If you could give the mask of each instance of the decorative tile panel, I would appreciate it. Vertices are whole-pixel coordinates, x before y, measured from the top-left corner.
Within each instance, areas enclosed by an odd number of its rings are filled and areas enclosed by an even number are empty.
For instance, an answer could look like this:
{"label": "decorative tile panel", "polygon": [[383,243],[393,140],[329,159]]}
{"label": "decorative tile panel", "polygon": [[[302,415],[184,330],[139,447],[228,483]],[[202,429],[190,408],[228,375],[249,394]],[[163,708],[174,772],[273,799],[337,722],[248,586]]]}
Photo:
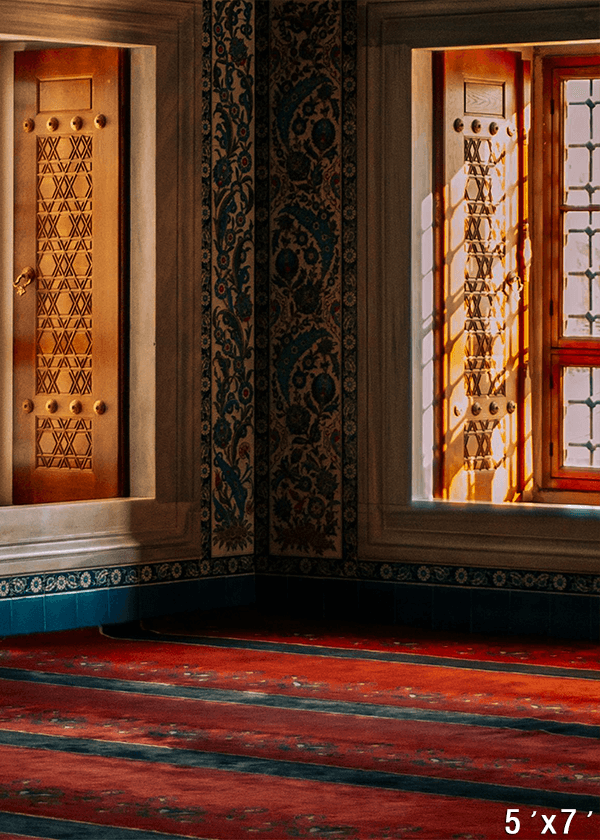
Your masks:
{"label": "decorative tile panel", "polygon": [[202,238],[200,290],[201,308],[200,338],[201,350],[200,402],[201,410],[201,442],[198,461],[198,482],[200,490],[200,513],[203,524],[201,539],[201,557],[211,557],[212,463],[212,399],[211,384],[212,378],[211,333],[213,296],[212,259],[212,105],[212,0],[204,0],[202,7],[202,72],[201,151],[202,205]]}
{"label": "decorative tile panel", "polygon": [[356,57],[357,7],[355,2],[344,2],[341,8],[342,42],[342,230],[343,243],[342,264],[342,324],[343,346],[342,359],[343,387],[342,426],[343,477],[342,494],[343,526],[343,557],[349,562],[356,561],[358,548],[357,519],[358,491],[357,465],[358,461],[357,436],[357,331],[357,196],[356,176],[357,164],[357,105],[356,96],[357,76]]}
{"label": "decorative tile panel", "polygon": [[271,4],[270,39],[271,134],[270,139],[270,305],[271,393],[270,435],[271,447],[271,550],[281,554],[342,555],[342,340],[342,115],[341,19],[339,2],[306,3],[278,1]]}
{"label": "decorative tile panel", "polygon": [[254,162],[254,4],[248,0],[231,0],[212,4],[211,131],[211,204],[212,348],[211,381],[212,393],[212,552],[220,556],[253,551],[254,536]]}
{"label": "decorative tile panel", "polygon": [[270,296],[269,292],[270,276],[270,229],[269,225],[270,209],[270,101],[269,92],[270,70],[270,3],[266,0],[258,0],[255,5],[256,47],[256,67],[255,112],[256,116],[255,147],[256,219],[255,238],[255,322],[256,326],[255,359],[256,411],[255,442],[256,475],[255,482],[256,507],[255,528],[255,552],[262,557],[269,553],[270,510],[269,453],[270,449],[269,426],[270,403],[269,398],[269,374],[270,352],[269,340]]}

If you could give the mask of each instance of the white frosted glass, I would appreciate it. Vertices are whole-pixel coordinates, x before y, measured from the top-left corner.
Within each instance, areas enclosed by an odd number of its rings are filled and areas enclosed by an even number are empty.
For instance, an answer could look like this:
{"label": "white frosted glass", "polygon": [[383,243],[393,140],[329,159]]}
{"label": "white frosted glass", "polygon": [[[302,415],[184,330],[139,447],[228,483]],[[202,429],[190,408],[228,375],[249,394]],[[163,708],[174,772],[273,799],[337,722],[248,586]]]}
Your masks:
{"label": "white frosted glass", "polygon": [[565,100],[570,103],[573,102],[584,102],[590,95],[590,79],[572,79],[565,82]]}
{"label": "white frosted glass", "polygon": [[567,148],[567,157],[565,167],[565,185],[568,187],[584,185],[588,183],[590,171],[590,153],[586,147]]}
{"label": "white frosted glass", "polygon": [[565,214],[564,221],[564,228],[566,233],[572,230],[583,230],[589,225],[590,215],[586,209],[582,211],[569,211]]}
{"label": "white frosted glass", "polygon": [[585,446],[574,446],[568,444],[566,449],[565,466],[576,467],[590,467],[590,452]]}
{"label": "white frosted glass", "polygon": [[582,205],[584,206],[590,203],[588,191],[581,189],[569,189],[566,194],[566,203],[572,205]]}
{"label": "white frosted glass", "polygon": [[600,213],[585,211],[569,211],[564,214],[563,285],[563,310],[565,321],[563,328],[565,336],[598,336],[600,332],[600,230],[597,226],[600,220]]}
{"label": "white frosted glass", "polygon": [[576,104],[567,106],[565,130],[565,141],[566,145],[585,143],[591,139],[590,122],[590,110],[588,106],[584,104],[580,105]]}
{"label": "white frosted glass", "polygon": [[567,236],[564,251],[564,267],[567,272],[584,271],[589,267],[589,237],[583,232],[569,232]]}
{"label": "white frosted glass", "polygon": [[600,398],[600,368],[593,367],[595,368],[591,368],[592,376],[592,385],[591,396],[594,401],[598,401]]}
{"label": "white frosted glass", "polygon": [[564,308],[565,316],[585,314],[589,308],[589,284],[587,279],[578,275],[567,275],[565,285]]}
{"label": "white frosted glass", "polygon": [[563,389],[565,402],[579,400],[585,400],[590,395],[589,376],[590,369],[586,367],[568,367],[564,369],[563,382]]}
{"label": "white frosted glass", "polygon": [[584,404],[567,405],[565,416],[565,438],[569,445],[575,443],[581,444],[587,442],[590,436],[591,431],[590,416],[590,409]]}
{"label": "white frosted glass", "polygon": [[566,317],[563,334],[568,337],[590,337],[590,323],[585,317],[581,316],[570,315]]}
{"label": "white frosted glass", "polygon": [[600,465],[600,367],[565,367],[563,371],[563,400],[564,410],[563,431],[565,466],[596,468]]}
{"label": "white frosted glass", "polygon": [[600,313],[600,277],[597,273],[589,282],[591,289],[592,302],[591,310],[594,312]]}

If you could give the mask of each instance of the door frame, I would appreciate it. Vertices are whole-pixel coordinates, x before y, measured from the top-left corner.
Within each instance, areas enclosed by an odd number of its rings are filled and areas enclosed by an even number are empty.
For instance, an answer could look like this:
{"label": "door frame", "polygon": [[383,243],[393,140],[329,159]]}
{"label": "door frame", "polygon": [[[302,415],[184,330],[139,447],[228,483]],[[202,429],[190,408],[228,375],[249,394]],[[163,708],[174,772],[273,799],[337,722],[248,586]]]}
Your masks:
{"label": "door frame", "polygon": [[[131,99],[131,193],[139,197],[131,206],[131,294],[129,419],[131,495],[127,498],[28,506],[0,506],[0,576],[60,569],[72,569],[199,556],[200,510],[194,503],[195,485],[192,453],[199,443],[198,405],[191,396],[199,393],[200,342],[193,325],[199,321],[194,280],[200,275],[199,218],[193,211],[195,188],[195,113],[200,97],[199,59],[193,48],[200,40],[200,15],[195,3],[160,0],[124,0],[116,17],[113,2],[64,0],[59,4],[30,0],[0,0],[4,53],[7,41],[33,44],[98,45],[122,46],[131,49],[132,94]],[[2,476],[6,479],[5,452],[2,448]],[[160,231],[160,248],[155,231]]]}

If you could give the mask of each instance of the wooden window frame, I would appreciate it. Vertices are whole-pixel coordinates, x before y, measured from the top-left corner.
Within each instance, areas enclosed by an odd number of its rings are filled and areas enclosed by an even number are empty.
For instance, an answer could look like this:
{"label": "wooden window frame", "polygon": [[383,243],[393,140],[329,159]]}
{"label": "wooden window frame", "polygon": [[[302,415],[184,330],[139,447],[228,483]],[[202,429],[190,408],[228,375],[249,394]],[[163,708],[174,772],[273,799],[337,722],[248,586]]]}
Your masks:
{"label": "wooden window frame", "polygon": [[562,336],[563,312],[563,255],[564,243],[563,224],[564,214],[571,209],[600,210],[600,204],[583,206],[567,205],[563,202],[564,144],[564,112],[563,83],[568,79],[583,78],[600,73],[600,58],[596,55],[545,56],[542,64],[543,82],[543,221],[544,239],[543,262],[543,367],[542,466],[542,485],[544,489],[578,492],[598,492],[600,488],[600,469],[566,466],[562,464],[564,446],[563,435],[562,370],[568,366],[600,367],[600,338],[590,339]]}

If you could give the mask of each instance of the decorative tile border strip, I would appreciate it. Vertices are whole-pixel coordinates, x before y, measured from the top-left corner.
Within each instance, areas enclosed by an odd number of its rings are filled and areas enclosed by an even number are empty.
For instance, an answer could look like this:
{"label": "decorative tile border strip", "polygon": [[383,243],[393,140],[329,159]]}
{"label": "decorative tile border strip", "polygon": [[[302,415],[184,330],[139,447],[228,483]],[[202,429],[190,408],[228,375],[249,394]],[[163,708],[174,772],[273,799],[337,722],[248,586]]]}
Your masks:
{"label": "decorative tile border strip", "polygon": [[212,348],[211,384],[212,392],[212,510],[211,537],[213,554],[224,556],[254,551],[254,422],[254,241],[255,235],[254,212],[254,84],[254,5],[248,0],[227,0],[212,3],[211,130],[211,210]]}
{"label": "decorative tile border strip", "polygon": [[256,574],[347,579],[404,583],[541,592],[584,594],[600,595],[600,575],[563,573],[516,569],[443,566],[428,564],[341,560],[302,557],[259,557],[256,564]]}
{"label": "decorative tile border strip", "polygon": [[270,514],[269,432],[270,394],[269,372],[270,358],[270,336],[269,331],[270,309],[270,262],[269,258],[270,240],[270,66],[270,3],[266,0],[256,0],[255,5],[255,179],[255,357],[255,381],[256,389],[255,412],[255,496],[256,500],[255,533],[255,551],[267,554],[269,550]]}
{"label": "decorative tile border strip", "polygon": [[342,304],[342,369],[343,391],[342,428],[343,478],[342,502],[343,520],[343,556],[350,560],[356,560],[358,547],[357,514],[358,498],[357,481],[357,417],[358,413],[357,398],[357,256],[356,252],[357,234],[357,11],[356,1],[341,3],[342,35],[341,45],[342,65]]}
{"label": "decorative tile border strip", "polygon": [[211,390],[212,368],[212,207],[211,183],[212,179],[211,165],[212,155],[212,0],[203,0],[202,17],[202,109],[201,126],[202,228],[201,275],[199,279],[202,309],[200,342],[202,351],[200,388],[201,394],[201,443],[199,454],[201,516],[204,524],[201,540],[203,557],[211,556],[211,529],[210,525],[212,486],[211,457],[212,445],[212,397]]}
{"label": "decorative tile border strip", "polygon": [[171,562],[147,563],[134,566],[117,566],[22,575],[0,578],[0,599],[70,592],[82,592],[101,589],[180,582],[203,578],[253,574],[255,570],[254,558],[251,554],[226,558],[216,558],[200,560],[187,560]]}
{"label": "decorative tile border strip", "polygon": [[305,3],[294,0],[275,0],[270,5],[270,182],[270,409],[270,526],[272,550],[278,554],[311,553],[316,556],[343,557],[342,483],[343,479],[342,429],[344,388],[342,364],[342,129],[341,4],[336,0]]}

